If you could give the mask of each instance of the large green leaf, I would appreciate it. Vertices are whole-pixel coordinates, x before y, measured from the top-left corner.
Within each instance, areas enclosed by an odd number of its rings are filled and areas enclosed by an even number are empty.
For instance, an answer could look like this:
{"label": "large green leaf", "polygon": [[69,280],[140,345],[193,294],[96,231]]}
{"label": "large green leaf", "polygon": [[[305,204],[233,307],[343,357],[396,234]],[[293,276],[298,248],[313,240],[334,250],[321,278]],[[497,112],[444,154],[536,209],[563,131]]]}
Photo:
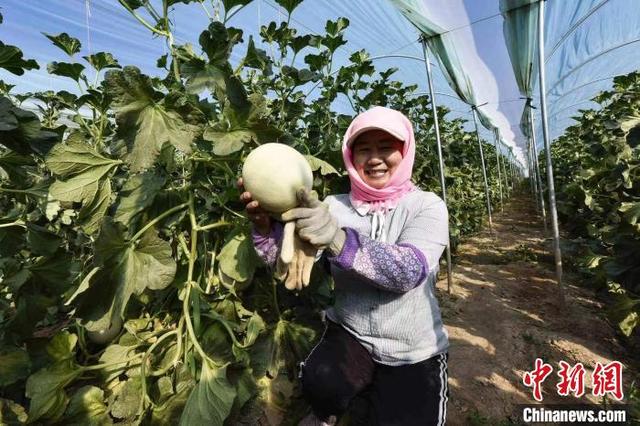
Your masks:
{"label": "large green leaf", "polygon": [[213,153],[219,156],[227,156],[242,149],[245,144],[249,143],[252,139],[257,138],[256,134],[254,132],[247,130],[233,130],[229,132],[225,132],[217,131],[211,128],[207,128],[203,135],[203,139],[213,142]]}
{"label": "large green leaf", "polygon": [[65,77],[69,77],[75,81],[79,81],[85,68],[82,64],[74,63],[54,62],[48,63],[47,70],[50,74],[52,74]]}
{"label": "large green leaf", "polygon": [[111,184],[109,176],[112,170],[123,162],[104,157],[97,152],[87,143],[73,139],[69,143],[57,145],[47,158],[46,163],[52,172],[63,180],[57,180],[49,188],[49,200],[70,203],[75,202],[81,204],[78,220],[79,225],[89,234],[94,233],[98,229],[100,221],[105,215],[111,202]]}
{"label": "large green leaf", "polygon": [[36,61],[32,59],[26,61],[23,57],[23,53],[19,48],[10,45],[6,45],[0,41],[0,68],[3,68],[12,73],[19,76],[23,75],[25,70],[38,69],[40,68]]}
{"label": "large green leaf", "polygon": [[120,199],[114,218],[115,220],[128,225],[134,216],[140,213],[150,206],[158,193],[164,185],[166,180],[165,178],[152,171],[148,171],[143,173],[132,176],[125,184],[119,193]]}
{"label": "large green leaf", "polygon": [[635,225],[640,217],[640,202],[622,202],[618,210],[623,213],[625,218],[630,224]]}
{"label": "large green leaf", "polygon": [[58,144],[50,153],[46,160],[47,167],[56,175],[62,178],[66,178],[92,171],[101,166],[112,167],[122,163],[122,161],[108,158],[100,154],[87,142],[76,139],[72,139],[63,144]]}
{"label": "large green leaf", "polygon": [[143,76],[137,68],[127,66],[121,71],[108,71],[105,77],[106,92],[113,97],[119,134],[127,141],[129,149],[128,161],[132,171],[137,172],[151,167],[159,155],[164,144],[169,143],[185,153],[190,153],[192,149],[191,145],[197,130],[192,126],[185,123],[177,112],[165,108],[162,102],[157,102],[162,95],[155,91],[148,76]]}
{"label": "large green leaf", "polygon": [[64,32],[57,35],[54,35],[43,33],[48,39],[52,41],[54,45],[64,51],[67,55],[72,56],[80,51],[81,47],[81,44],[79,40],[75,38],[70,36]]}
{"label": "large green leaf", "polygon": [[313,172],[314,171],[320,170],[321,175],[325,176],[329,174],[333,174],[340,175],[340,173],[330,164],[325,161],[311,155],[304,155],[308,162]]}
{"label": "large green leaf", "polygon": [[7,97],[0,96],[0,143],[9,148],[21,154],[30,154],[34,152],[40,154],[47,152],[50,148],[60,137],[53,132],[43,130],[37,115],[32,112],[15,107]]}
{"label": "large green leaf", "polygon": [[142,396],[141,391],[142,382],[140,377],[135,377],[126,381],[116,396],[115,401],[111,404],[110,409],[111,415],[117,419],[132,419],[137,414]]}
{"label": "large green leaf", "polygon": [[261,334],[255,343],[250,349],[252,367],[257,379],[266,375],[274,379],[282,371],[286,372],[289,377],[295,377],[298,362],[308,354],[316,337],[316,331],[303,325],[281,319],[275,326],[269,328],[265,333]]}
{"label": "large green leaf", "polygon": [[98,387],[87,385],[77,390],[71,398],[65,415],[64,422],[67,425],[74,425],[101,426],[113,424],[108,414],[107,408],[104,402],[104,391]]}
{"label": "large green leaf", "polygon": [[0,388],[7,386],[25,378],[29,375],[29,371],[31,367],[29,355],[24,349],[6,346],[0,350]]}
{"label": "large green leaf", "polygon": [[283,7],[287,12],[289,14],[291,14],[299,4],[301,4],[303,0],[276,0],[276,3]]}
{"label": "large green leaf", "polygon": [[203,364],[199,383],[190,395],[180,420],[180,425],[222,425],[230,413],[236,396],[236,391],[227,378],[227,370],[228,364],[221,367],[213,365],[206,359]]}
{"label": "large green leaf", "polygon": [[55,335],[46,348],[47,352],[52,359],[57,362],[61,361],[65,361],[72,358],[74,355],[75,347],[78,340],[77,336],[66,331],[64,331]]}
{"label": "large green leaf", "polygon": [[96,260],[105,267],[94,274],[87,289],[76,296],[78,314],[89,331],[96,331],[108,328],[116,316],[122,317],[130,297],[134,294],[139,295],[146,290],[160,290],[170,285],[174,278],[176,270],[176,264],[171,255],[172,251],[169,243],[159,238],[156,230],[150,227],[136,243],[125,240],[124,227],[109,218],[104,219],[96,243]]}
{"label": "large green leaf", "polygon": [[84,56],[83,59],[90,63],[92,67],[98,71],[108,68],[121,68],[118,62],[111,53],[105,52],[98,52],[88,56]]}
{"label": "large green leaf", "polygon": [[40,419],[58,420],[64,412],[69,399],[64,391],[64,387],[81,375],[83,370],[71,361],[64,361],[42,369],[29,377],[26,383],[26,396],[31,399],[29,410],[29,421],[34,422]]}
{"label": "large green leaf", "polygon": [[240,230],[236,230],[232,235],[227,243],[223,247],[218,255],[219,267],[223,273],[234,280],[242,282],[248,281],[252,278],[258,263],[258,259],[251,239]]}
{"label": "large green leaf", "polygon": [[225,11],[228,13],[232,9],[237,6],[244,6],[252,2],[254,0],[222,0],[222,2],[224,6]]}

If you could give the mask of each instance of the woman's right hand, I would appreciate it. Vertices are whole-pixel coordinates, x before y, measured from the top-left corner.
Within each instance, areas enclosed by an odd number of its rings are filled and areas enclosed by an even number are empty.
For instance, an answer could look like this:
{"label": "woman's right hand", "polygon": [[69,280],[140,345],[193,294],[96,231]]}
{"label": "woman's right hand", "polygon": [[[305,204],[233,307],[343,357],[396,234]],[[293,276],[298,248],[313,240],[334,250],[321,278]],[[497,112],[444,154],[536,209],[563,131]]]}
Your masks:
{"label": "woman's right hand", "polygon": [[266,236],[271,232],[272,220],[268,213],[259,206],[259,202],[257,200],[253,200],[252,196],[249,191],[245,191],[242,178],[239,178],[237,182],[238,189],[240,190],[240,200],[244,203],[248,218],[254,225],[259,233]]}

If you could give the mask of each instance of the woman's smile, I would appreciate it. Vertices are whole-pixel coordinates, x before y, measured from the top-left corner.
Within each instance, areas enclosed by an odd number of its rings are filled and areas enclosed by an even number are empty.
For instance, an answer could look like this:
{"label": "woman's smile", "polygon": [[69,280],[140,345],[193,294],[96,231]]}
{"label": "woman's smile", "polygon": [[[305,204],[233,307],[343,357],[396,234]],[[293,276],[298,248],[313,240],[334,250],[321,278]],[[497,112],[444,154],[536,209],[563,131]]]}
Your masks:
{"label": "woman's smile", "polygon": [[352,161],[361,179],[368,185],[374,188],[379,189],[384,188],[399,165],[402,160],[402,151],[403,143],[388,133],[382,130],[370,130],[360,135],[354,142],[352,148],[352,152],[353,156]]}

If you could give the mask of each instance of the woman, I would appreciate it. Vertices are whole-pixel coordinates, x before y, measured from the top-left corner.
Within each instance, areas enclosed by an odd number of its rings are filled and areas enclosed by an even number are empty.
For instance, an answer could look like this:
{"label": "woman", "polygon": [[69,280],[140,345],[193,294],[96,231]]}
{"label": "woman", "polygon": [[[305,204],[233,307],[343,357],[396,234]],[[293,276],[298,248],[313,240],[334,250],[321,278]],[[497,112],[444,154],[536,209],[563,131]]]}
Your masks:
{"label": "woman", "polygon": [[[343,158],[351,183],[351,193],[326,197],[323,203],[313,200],[305,190],[299,194],[303,206],[283,213],[283,221],[295,220],[299,236],[325,252],[335,284],[335,303],[326,311],[326,328],[321,340],[301,364],[302,390],[313,410],[312,416],[304,420],[303,424],[332,424],[345,413],[356,396],[365,396],[368,406],[366,424],[391,425],[440,425],[445,423],[448,392],[447,379],[448,336],[443,326],[434,291],[439,259],[448,242],[448,218],[445,204],[437,195],[419,189],[410,181],[415,153],[413,128],[409,120],[400,112],[382,107],[376,107],[357,116],[348,128],[343,141]],[[269,265],[275,263],[282,226],[268,217],[247,191],[240,195],[254,224],[254,243],[259,254]]]}

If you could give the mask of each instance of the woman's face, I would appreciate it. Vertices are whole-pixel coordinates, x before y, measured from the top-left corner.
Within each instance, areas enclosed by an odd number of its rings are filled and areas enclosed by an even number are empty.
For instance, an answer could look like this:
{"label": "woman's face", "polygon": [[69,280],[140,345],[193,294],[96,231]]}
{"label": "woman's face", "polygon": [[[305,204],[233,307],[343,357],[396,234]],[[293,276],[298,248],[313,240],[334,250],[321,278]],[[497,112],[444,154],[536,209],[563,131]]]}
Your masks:
{"label": "woman's face", "polygon": [[398,167],[402,159],[402,142],[383,130],[370,130],[360,135],[354,142],[352,148],[352,160],[357,172],[363,181],[370,186],[376,189],[380,189],[384,187]]}

